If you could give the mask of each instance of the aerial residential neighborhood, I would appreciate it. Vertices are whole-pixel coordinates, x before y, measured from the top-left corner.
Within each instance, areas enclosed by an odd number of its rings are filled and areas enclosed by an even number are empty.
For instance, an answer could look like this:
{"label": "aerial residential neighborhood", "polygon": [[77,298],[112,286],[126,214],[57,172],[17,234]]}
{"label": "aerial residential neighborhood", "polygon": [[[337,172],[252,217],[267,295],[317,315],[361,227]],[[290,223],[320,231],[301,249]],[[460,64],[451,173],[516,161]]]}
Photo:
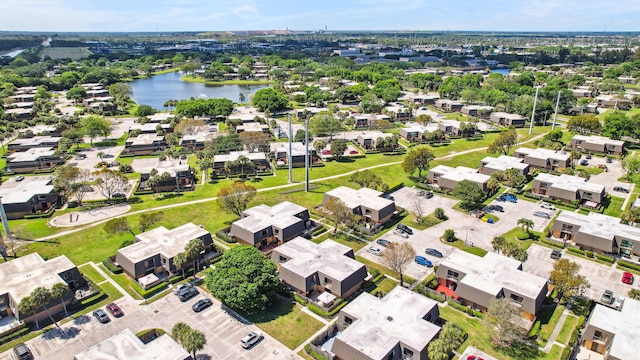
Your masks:
{"label": "aerial residential neighborhood", "polygon": [[[433,4],[376,2],[333,9],[334,4],[241,5],[189,3],[142,5],[85,4],[84,13],[64,0],[35,12],[20,2],[4,8],[0,36],[0,212],[0,360],[53,359],[292,360],[639,360],[640,244],[640,36],[632,29],[605,30],[576,17],[576,28],[562,26],[574,13],[559,5],[539,18],[531,4],[495,17],[493,3],[467,5],[476,18],[471,28],[447,5],[436,11]],[[583,10],[614,24],[632,24],[639,14],[632,8],[627,15],[605,7]],[[422,28],[429,12],[433,26],[463,30],[380,30]],[[140,21],[121,22],[126,9]]]}

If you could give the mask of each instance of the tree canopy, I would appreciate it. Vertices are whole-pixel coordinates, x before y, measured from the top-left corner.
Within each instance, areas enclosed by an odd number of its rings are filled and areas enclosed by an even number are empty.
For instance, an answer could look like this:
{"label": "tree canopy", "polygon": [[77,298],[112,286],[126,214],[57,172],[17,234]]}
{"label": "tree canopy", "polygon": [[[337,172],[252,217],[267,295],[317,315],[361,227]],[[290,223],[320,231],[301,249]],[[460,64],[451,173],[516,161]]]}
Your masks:
{"label": "tree canopy", "polygon": [[264,88],[257,91],[254,96],[252,102],[255,107],[260,111],[268,111],[273,114],[273,113],[284,110],[288,108],[288,99],[286,95],[272,88]]}
{"label": "tree canopy", "polygon": [[404,170],[406,174],[412,175],[418,169],[418,177],[421,178],[422,176],[422,172],[428,170],[431,162],[435,157],[432,151],[426,146],[423,146],[412,149],[407,155],[403,161],[402,165]]}
{"label": "tree canopy", "polygon": [[577,263],[565,258],[563,258],[556,261],[551,272],[550,277],[551,282],[558,291],[561,297],[569,298],[574,295],[578,295],[583,291],[590,286],[588,281],[584,275],[579,274],[581,266]]}
{"label": "tree canopy", "polygon": [[490,153],[501,153],[507,156],[510,151],[511,147],[515,145],[517,140],[517,134],[514,128],[509,129],[500,133],[496,139],[490,144],[487,151]]}
{"label": "tree canopy", "polygon": [[218,197],[218,205],[224,210],[241,217],[242,212],[246,209],[249,202],[255,197],[257,192],[255,187],[240,182],[236,182],[228,186],[221,188],[217,195]]}
{"label": "tree canopy", "polygon": [[486,198],[487,195],[479,185],[468,180],[459,181],[455,186],[452,194],[457,198],[460,199],[460,206],[465,209],[469,210],[471,209],[478,208]]}

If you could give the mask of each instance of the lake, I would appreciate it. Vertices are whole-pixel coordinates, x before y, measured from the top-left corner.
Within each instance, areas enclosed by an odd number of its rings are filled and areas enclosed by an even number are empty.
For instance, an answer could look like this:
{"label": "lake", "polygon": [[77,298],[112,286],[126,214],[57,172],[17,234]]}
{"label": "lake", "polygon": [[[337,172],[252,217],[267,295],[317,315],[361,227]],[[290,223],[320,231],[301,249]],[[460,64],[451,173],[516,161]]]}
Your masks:
{"label": "lake", "polygon": [[511,70],[508,68],[499,68],[497,69],[492,69],[491,72],[499,73],[503,75],[507,75],[509,74]]}
{"label": "lake", "polygon": [[242,92],[245,97],[245,102],[249,101],[249,94],[254,94],[258,90],[269,86],[267,85],[207,85],[202,83],[186,82],[181,80],[183,74],[178,72],[172,72],[153,76],[145,79],[139,79],[129,83],[133,91],[132,99],[138,104],[144,104],[149,105],[159,110],[164,110],[163,105],[165,101],[172,99],[180,100],[193,98],[226,98],[238,103],[240,102],[239,96]]}

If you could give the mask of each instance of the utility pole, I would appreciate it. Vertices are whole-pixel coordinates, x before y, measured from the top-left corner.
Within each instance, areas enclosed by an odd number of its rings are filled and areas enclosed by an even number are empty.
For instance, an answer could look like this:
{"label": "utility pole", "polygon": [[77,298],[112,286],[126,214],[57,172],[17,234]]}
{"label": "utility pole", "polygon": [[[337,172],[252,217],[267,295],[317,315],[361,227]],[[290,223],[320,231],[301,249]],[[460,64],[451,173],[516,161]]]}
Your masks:
{"label": "utility pole", "polygon": [[558,111],[560,98],[561,94],[561,91],[558,91],[558,93],[556,105],[555,112],[552,125],[552,129],[551,130],[553,131],[555,127],[557,118]]}
{"label": "utility pole", "polygon": [[293,183],[292,164],[292,125],[291,114],[289,114],[288,117],[288,140],[289,146],[288,161],[289,179],[289,183]]}
{"label": "utility pole", "polygon": [[308,117],[305,121],[305,192],[309,192],[309,138],[309,121]]}
{"label": "utility pole", "polygon": [[533,127],[535,116],[536,107],[538,94],[539,90],[539,87],[536,87],[536,91],[534,101],[532,114],[530,124],[529,134],[532,134]]}

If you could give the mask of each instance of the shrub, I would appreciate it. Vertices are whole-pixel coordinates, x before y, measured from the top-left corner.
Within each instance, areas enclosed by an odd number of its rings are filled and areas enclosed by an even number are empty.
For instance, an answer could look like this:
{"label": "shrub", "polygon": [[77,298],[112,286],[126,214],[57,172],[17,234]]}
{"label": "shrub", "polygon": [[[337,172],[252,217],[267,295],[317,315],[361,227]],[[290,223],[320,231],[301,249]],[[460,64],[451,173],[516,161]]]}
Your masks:
{"label": "shrub", "polygon": [[619,260],[618,262],[618,266],[634,270],[639,271],[640,271],[640,266],[637,265],[623,260]]}
{"label": "shrub", "polygon": [[331,311],[327,312],[322,309],[311,303],[307,304],[308,309],[310,310],[316,314],[325,317],[330,318],[336,315],[343,307],[347,305],[348,302],[341,299],[337,300],[338,305],[333,309]]}
{"label": "shrub", "polygon": [[583,250],[576,248],[572,247],[568,247],[567,250],[572,253],[580,255],[585,256],[585,252]]}
{"label": "shrub", "polygon": [[216,233],[216,237],[217,237],[227,243],[236,243],[237,241],[236,239],[230,236],[226,233],[224,231],[220,231]]}
{"label": "shrub", "polygon": [[307,301],[301,297],[297,294],[294,293],[293,296],[294,300],[300,304],[304,306],[308,305],[307,304]]}
{"label": "shrub", "polygon": [[456,241],[455,231],[452,229],[446,229],[442,237],[443,240],[447,242],[452,242]]}
{"label": "shrub", "polygon": [[551,241],[541,238],[540,242],[541,241],[544,244],[561,249],[565,247],[561,244]]}
{"label": "shrub", "polygon": [[593,258],[594,254],[593,251],[586,251],[585,254],[588,258]]}
{"label": "shrub", "polygon": [[309,344],[306,344],[304,348],[305,352],[309,355],[315,360],[327,360],[327,358],[321,354],[313,350]]}
{"label": "shrub", "polygon": [[614,258],[609,257],[604,255],[596,254],[596,258],[603,261],[610,263],[613,263],[615,261]]}
{"label": "shrub", "polygon": [[113,261],[109,258],[106,259],[102,261],[103,264],[108,270],[114,274],[121,274],[123,271],[123,269],[119,266],[113,263]]}
{"label": "shrub", "polygon": [[315,236],[319,235],[327,231],[327,228],[323,225],[321,225],[321,226],[313,230],[312,235]]}
{"label": "shrub", "polygon": [[439,207],[434,210],[434,216],[439,220],[445,221],[449,218],[448,217],[445,212],[442,208]]}
{"label": "shrub", "polygon": [[540,321],[536,321],[531,329],[529,333],[529,337],[532,338],[537,338],[538,335],[541,329],[541,323]]}
{"label": "shrub", "polygon": [[377,277],[380,273],[380,271],[372,267],[367,267],[368,272],[372,275],[373,278]]}

